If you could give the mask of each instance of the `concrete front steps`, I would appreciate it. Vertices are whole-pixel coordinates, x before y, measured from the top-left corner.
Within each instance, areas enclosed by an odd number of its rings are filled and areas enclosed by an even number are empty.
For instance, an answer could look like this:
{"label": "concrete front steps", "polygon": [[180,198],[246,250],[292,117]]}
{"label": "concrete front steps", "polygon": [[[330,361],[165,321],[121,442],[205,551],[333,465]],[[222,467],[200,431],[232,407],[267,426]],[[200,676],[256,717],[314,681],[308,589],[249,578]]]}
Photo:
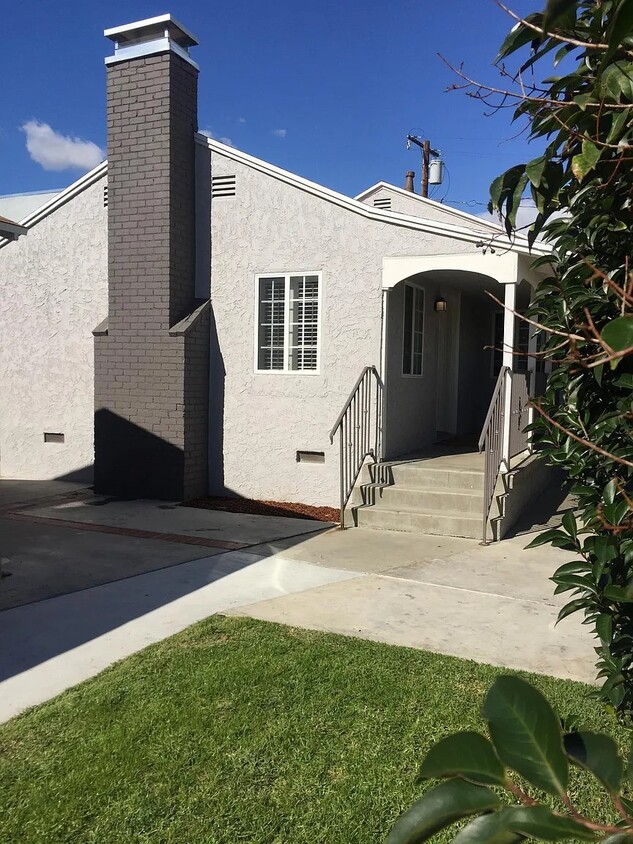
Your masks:
{"label": "concrete front steps", "polygon": [[370,529],[400,531],[481,539],[482,533],[484,470],[483,457],[473,453],[456,453],[431,455],[423,457],[377,465],[369,463],[364,469],[352,509],[355,525]]}

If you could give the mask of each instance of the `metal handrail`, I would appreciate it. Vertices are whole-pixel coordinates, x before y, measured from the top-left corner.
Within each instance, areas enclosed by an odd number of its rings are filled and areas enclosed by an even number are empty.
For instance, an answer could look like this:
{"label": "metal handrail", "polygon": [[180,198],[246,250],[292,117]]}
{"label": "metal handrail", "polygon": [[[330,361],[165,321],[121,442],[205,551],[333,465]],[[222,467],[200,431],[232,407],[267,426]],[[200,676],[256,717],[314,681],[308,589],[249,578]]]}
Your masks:
{"label": "metal handrail", "polygon": [[[349,395],[329,435],[332,444],[338,430],[340,438],[340,525],[344,529],[345,509],[366,458],[371,457],[376,461],[382,459],[382,408],[384,385],[376,367],[372,365],[364,368]],[[372,399],[372,387],[375,381],[375,394]]]}
{"label": "metal handrail", "polygon": [[512,373],[509,367],[505,366],[500,370],[489,407],[478,443],[479,452],[485,451],[484,495],[483,510],[483,543],[488,545],[487,536],[487,526],[502,459],[506,388],[508,375],[511,382]]}

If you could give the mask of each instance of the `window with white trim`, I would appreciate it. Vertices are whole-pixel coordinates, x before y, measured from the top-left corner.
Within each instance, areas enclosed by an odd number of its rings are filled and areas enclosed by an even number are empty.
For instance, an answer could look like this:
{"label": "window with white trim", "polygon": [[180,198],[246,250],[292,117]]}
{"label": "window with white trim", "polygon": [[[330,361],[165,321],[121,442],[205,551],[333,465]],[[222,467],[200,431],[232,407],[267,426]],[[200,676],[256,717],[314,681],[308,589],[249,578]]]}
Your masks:
{"label": "window with white trim", "polygon": [[316,371],[318,367],[320,287],[321,278],[319,273],[305,274],[289,274],[257,277],[257,371]]}
{"label": "window with white trim", "polygon": [[424,289],[406,283],[404,289],[404,319],[403,342],[403,364],[402,371],[404,375],[423,375],[424,314]]}

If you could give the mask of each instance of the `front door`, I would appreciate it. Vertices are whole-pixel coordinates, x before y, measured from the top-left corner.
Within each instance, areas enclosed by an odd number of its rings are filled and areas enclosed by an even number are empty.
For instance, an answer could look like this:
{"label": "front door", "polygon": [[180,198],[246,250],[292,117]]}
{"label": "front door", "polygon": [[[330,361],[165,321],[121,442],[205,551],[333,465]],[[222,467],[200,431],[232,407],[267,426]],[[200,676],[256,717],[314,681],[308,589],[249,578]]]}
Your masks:
{"label": "front door", "polygon": [[436,428],[438,432],[451,434],[455,434],[457,430],[457,412],[459,345],[460,293],[447,291],[441,293],[442,298],[446,300],[446,311],[434,311],[437,329],[437,369],[436,392]]}

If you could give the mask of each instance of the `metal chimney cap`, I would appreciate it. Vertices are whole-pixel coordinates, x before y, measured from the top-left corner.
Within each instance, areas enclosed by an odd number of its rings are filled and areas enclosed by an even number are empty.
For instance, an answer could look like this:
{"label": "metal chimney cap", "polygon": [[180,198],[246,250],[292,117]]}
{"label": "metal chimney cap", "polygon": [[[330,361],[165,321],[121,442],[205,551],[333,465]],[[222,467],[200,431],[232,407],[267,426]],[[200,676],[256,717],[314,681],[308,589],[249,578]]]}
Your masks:
{"label": "metal chimney cap", "polygon": [[115,46],[114,55],[105,59],[106,66],[136,58],[169,52],[175,53],[190,64],[197,70],[198,66],[189,56],[189,48],[198,44],[196,37],[173,18],[171,13],[104,30],[104,36],[114,41]]}
{"label": "metal chimney cap", "polygon": [[168,37],[179,46],[185,48],[198,45],[198,39],[186,28],[175,19],[170,13],[104,30],[104,36],[108,38],[122,46],[128,46],[132,43],[138,43],[162,37]]}

